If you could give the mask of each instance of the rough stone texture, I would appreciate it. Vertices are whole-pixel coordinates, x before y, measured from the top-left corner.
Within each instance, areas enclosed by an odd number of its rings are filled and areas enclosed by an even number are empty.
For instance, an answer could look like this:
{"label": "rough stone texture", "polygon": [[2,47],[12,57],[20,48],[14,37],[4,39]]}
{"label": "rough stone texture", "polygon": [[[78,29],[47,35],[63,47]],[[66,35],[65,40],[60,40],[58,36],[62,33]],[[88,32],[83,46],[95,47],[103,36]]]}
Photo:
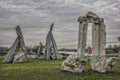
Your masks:
{"label": "rough stone texture", "polygon": [[92,12],[88,12],[86,15],[87,18],[99,18],[96,14]]}
{"label": "rough stone texture", "polygon": [[51,27],[50,25],[50,30],[48,34],[46,39],[45,50],[44,56],[46,60],[55,59],[60,59],[57,47],[55,40],[53,36],[52,31],[54,24],[52,23]]}
{"label": "rough stone texture", "polygon": [[17,38],[8,52],[3,61],[5,63],[9,63],[13,62],[15,53],[15,50],[18,44],[18,38]]}
{"label": "rough stone texture", "polygon": [[106,55],[106,49],[105,51],[106,43],[106,27],[104,23],[102,23],[104,22],[100,23],[100,41],[99,39],[100,43],[100,55],[102,56]]}
{"label": "rough stone texture", "polygon": [[40,57],[41,53],[42,55],[43,48],[43,44],[40,42],[38,50],[37,57]]}
{"label": "rough stone texture", "polygon": [[[20,27],[18,26],[16,27],[16,32],[18,36],[17,37],[11,48],[10,49],[8,52],[3,61],[4,63],[12,63],[12,62],[23,62],[26,61],[27,57],[25,58],[24,56],[26,56],[26,47],[25,46],[24,40],[22,34]],[[16,58],[15,56],[17,56]],[[14,61],[17,60],[17,61]],[[23,54],[23,53],[25,53]],[[23,55],[25,55],[23,56]],[[18,59],[17,58],[18,58]],[[25,60],[24,59],[25,59]],[[19,61],[20,60],[20,61]]]}
{"label": "rough stone texture", "polygon": [[27,55],[27,58],[30,59],[37,59],[39,57],[36,55]]}
{"label": "rough stone texture", "polygon": [[99,23],[104,22],[103,18],[100,18],[95,14],[91,12],[89,12],[85,15],[87,16],[83,16],[78,18],[78,22],[82,22],[93,23]]}
{"label": "rough stone texture", "polygon": [[79,33],[78,36],[79,34],[78,38],[79,36],[78,41],[78,52],[79,56],[83,57],[85,53],[86,49],[86,46],[87,34],[88,23],[84,22],[80,23],[79,29]]}
{"label": "rough stone texture", "polygon": [[94,56],[90,57],[90,62],[92,70],[103,73],[112,71],[112,67],[113,67],[116,61],[115,58],[111,57],[99,56]]}
{"label": "rough stone texture", "polygon": [[104,73],[108,71],[111,71],[114,64],[115,58],[108,57],[104,57],[106,56],[105,50],[106,42],[106,25],[105,27],[103,18],[100,18],[95,14],[91,12],[89,12],[85,15],[87,16],[80,17],[79,16],[78,21],[80,25],[79,27],[78,42],[78,50],[77,55],[70,55],[62,64],[62,65],[61,69],[66,71],[75,72],[81,72],[85,69],[84,68],[83,62],[85,62],[81,60],[86,59],[84,55],[85,53],[86,44],[87,34],[88,23],[93,23],[92,30],[92,56],[90,57],[90,61],[92,69],[95,71],[101,72]]}
{"label": "rough stone texture", "polygon": [[84,69],[87,58],[85,58],[84,53],[85,55],[86,47],[87,33],[88,23],[86,22],[80,22],[79,31],[78,36],[79,34],[78,39],[78,49],[77,54],[73,54],[68,57],[62,64],[61,70],[66,71],[80,73],[84,71]]}
{"label": "rough stone texture", "polygon": [[106,55],[105,51],[106,41],[106,33],[105,29],[106,31],[105,26],[103,23],[98,24],[100,23],[94,23],[92,27],[92,55],[96,55],[94,56],[99,55]]}
{"label": "rough stone texture", "polygon": [[86,59],[80,59],[78,56],[78,54],[72,54],[62,63],[61,70],[63,71],[67,71],[72,72],[79,73],[83,72],[85,67],[86,61]]}
{"label": "rough stone texture", "polygon": [[27,61],[27,56],[25,55],[26,54],[21,51],[17,52],[16,51],[16,55],[14,57],[13,63],[17,63],[20,62],[18,63],[25,62]]}

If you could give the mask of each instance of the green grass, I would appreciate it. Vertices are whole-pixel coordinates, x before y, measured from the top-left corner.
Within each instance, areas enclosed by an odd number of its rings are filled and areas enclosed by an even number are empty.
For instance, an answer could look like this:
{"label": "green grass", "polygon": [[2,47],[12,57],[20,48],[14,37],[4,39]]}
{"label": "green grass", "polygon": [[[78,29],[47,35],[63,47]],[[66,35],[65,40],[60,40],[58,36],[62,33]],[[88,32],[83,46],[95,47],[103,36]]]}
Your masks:
{"label": "green grass", "polygon": [[68,72],[64,72],[60,71],[60,67],[62,62],[64,61],[62,60],[49,60],[35,59],[31,59],[26,63],[9,64],[3,64],[2,62],[3,58],[0,58],[0,80],[120,80],[120,60],[118,61],[117,62],[113,69],[113,71],[114,72],[110,73],[103,74],[92,71],[91,72],[90,65],[88,62],[86,68],[87,71],[84,72],[80,74],[77,74]]}

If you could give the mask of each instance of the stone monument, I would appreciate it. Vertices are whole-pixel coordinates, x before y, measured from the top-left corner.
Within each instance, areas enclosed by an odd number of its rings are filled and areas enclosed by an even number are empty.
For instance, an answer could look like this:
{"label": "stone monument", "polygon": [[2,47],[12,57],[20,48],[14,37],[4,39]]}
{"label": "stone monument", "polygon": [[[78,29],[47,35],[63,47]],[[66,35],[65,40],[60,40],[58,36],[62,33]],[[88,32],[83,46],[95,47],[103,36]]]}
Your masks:
{"label": "stone monument", "polygon": [[[110,57],[106,57],[105,49],[106,43],[106,26],[104,24],[104,19],[102,18],[100,18],[95,14],[91,12],[88,12],[85,16],[81,17],[78,18],[79,26],[78,43],[78,45],[77,54],[71,55],[65,60],[62,64],[61,70],[73,72],[77,72],[82,73],[80,72],[84,71],[85,64],[87,60],[87,56],[86,58],[84,54],[85,54],[87,35],[88,23],[93,23],[92,30],[92,55],[94,55],[90,57],[90,62],[92,70],[99,72],[104,73],[108,71],[112,71],[112,68],[115,63],[115,58]],[[70,65],[68,64],[73,63]],[[72,65],[72,69],[71,67]]]}
{"label": "stone monument", "polygon": [[19,24],[16,28],[17,37],[15,41],[8,52],[3,61],[5,63],[10,63],[23,62],[27,61],[26,49],[23,37],[21,30],[19,26]]}
{"label": "stone monument", "polygon": [[60,56],[58,52],[57,46],[54,38],[52,32],[54,24],[53,22],[50,27],[50,29],[47,35],[45,47],[44,59],[45,58],[46,60],[59,59],[61,58],[58,56]]}

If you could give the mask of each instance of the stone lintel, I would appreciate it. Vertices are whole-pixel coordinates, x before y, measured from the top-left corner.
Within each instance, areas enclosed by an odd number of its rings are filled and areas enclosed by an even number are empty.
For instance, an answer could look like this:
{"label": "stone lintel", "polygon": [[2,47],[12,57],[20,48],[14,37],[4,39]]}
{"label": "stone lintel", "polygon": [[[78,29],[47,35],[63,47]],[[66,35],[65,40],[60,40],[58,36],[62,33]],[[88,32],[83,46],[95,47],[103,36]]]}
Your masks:
{"label": "stone lintel", "polygon": [[95,23],[100,23],[104,22],[104,19],[102,18],[95,18],[83,16],[84,17],[79,17],[78,20],[78,22],[82,22]]}

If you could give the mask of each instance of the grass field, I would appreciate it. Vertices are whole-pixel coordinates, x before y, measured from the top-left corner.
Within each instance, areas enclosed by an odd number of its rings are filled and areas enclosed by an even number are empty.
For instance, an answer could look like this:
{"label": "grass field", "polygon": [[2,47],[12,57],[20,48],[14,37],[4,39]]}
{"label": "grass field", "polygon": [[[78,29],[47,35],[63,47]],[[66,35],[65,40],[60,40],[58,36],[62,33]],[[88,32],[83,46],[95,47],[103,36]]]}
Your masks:
{"label": "grass field", "polygon": [[50,60],[50,61],[39,59],[30,59],[27,63],[13,64],[3,64],[2,62],[3,58],[0,58],[0,80],[120,80],[120,60],[118,61],[117,62],[113,69],[113,71],[114,72],[110,73],[103,74],[95,72],[90,69],[90,65],[88,61],[86,68],[87,71],[84,72],[80,74],[71,73],[67,72],[64,72],[60,71],[60,67],[62,62],[64,61],[62,60]]}

